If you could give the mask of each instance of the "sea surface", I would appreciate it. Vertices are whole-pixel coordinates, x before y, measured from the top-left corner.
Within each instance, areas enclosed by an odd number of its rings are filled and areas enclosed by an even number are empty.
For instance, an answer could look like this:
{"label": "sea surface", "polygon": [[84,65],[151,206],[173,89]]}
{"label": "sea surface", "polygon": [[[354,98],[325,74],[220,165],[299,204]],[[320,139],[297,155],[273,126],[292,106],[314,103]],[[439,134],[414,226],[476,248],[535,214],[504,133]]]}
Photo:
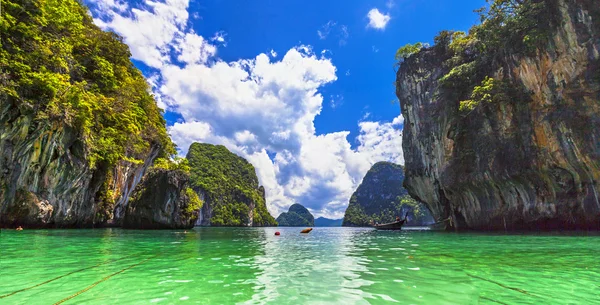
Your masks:
{"label": "sea surface", "polygon": [[316,228],[309,234],[299,234],[300,228],[197,228],[186,231],[136,231],[116,229],[72,230],[2,230],[0,234],[0,304],[345,304],[600,304],[600,236],[583,233],[503,234],[448,233],[416,230],[381,232],[366,228]]}

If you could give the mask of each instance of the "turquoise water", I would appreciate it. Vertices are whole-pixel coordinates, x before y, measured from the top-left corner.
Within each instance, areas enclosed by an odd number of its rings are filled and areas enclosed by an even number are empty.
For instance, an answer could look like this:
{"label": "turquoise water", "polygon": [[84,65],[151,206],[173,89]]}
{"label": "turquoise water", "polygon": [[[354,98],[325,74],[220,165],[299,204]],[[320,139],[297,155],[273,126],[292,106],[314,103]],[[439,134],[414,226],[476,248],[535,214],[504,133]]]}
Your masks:
{"label": "turquoise water", "polygon": [[[542,235],[464,234],[416,231],[380,232],[369,229],[343,228],[316,228],[311,234],[301,235],[298,228],[197,228],[185,234],[181,231],[131,231],[116,229],[82,230],[1,230],[0,237],[0,304],[283,304],[600,304],[600,237],[581,234],[574,236],[546,234]],[[281,231],[281,236],[274,236],[274,231]]]}

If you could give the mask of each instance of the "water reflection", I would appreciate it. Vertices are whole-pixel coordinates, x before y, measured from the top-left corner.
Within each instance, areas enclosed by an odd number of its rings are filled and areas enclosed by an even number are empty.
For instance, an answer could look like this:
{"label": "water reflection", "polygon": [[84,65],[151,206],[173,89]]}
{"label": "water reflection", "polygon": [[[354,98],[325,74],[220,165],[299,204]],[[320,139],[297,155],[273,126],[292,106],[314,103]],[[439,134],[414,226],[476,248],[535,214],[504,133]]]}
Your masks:
{"label": "water reflection", "polygon": [[278,228],[282,235],[276,237],[273,233],[277,230],[268,228],[264,230],[266,237],[263,244],[265,254],[255,257],[254,263],[257,268],[254,288],[255,292],[250,299],[242,304],[315,304],[316,299],[320,303],[339,303],[348,302],[352,304],[368,303],[364,300],[364,294],[361,288],[374,283],[361,277],[361,273],[369,270],[363,263],[365,258],[354,254],[358,253],[354,235],[363,233],[359,231],[335,230],[327,228],[316,228],[309,234],[300,234],[298,228]]}
{"label": "water reflection", "polygon": [[[600,275],[600,266],[597,261],[600,245],[598,236],[467,234],[447,234],[432,232],[379,232],[369,229],[343,228],[317,228],[308,235],[300,234],[298,228],[199,228],[186,232],[180,231],[126,231],[117,229],[97,230],[3,231],[0,241],[0,304],[28,304],[53,303],[73,295],[72,304],[172,304],[184,302],[194,304],[372,304],[389,303],[412,304],[476,304],[500,302],[509,304],[524,303],[534,304],[561,303],[600,304],[600,296],[594,288]],[[274,236],[275,230],[282,231],[282,236]]]}

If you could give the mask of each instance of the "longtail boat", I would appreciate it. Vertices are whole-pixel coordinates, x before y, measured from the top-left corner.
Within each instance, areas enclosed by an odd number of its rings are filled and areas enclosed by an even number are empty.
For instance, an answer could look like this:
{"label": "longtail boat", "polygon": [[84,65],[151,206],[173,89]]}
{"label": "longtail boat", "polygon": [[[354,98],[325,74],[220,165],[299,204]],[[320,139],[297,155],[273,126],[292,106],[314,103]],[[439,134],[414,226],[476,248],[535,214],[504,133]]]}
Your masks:
{"label": "longtail boat", "polygon": [[375,229],[380,230],[401,230],[402,227],[407,220],[408,213],[406,213],[405,218],[402,220],[389,223],[381,224],[377,224],[373,226]]}

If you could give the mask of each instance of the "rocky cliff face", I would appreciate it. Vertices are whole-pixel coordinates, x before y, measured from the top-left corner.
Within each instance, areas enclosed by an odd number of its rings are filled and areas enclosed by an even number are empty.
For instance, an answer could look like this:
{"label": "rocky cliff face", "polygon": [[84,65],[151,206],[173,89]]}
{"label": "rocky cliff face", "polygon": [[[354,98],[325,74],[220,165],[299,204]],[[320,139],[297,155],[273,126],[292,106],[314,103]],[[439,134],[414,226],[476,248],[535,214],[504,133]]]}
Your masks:
{"label": "rocky cliff face", "polygon": [[277,219],[278,226],[315,226],[315,221],[314,217],[305,207],[300,204],[295,204],[291,205],[287,212],[282,213]]}
{"label": "rocky cliff face", "polygon": [[505,81],[510,92],[501,99],[500,92],[490,91],[489,102],[484,102],[466,112],[461,110],[462,102],[448,94],[449,91],[458,92],[460,87],[443,88],[440,79],[451,72],[445,52],[436,47],[425,49],[405,60],[397,73],[397,93],[405,120],[403,135],[406,177],[404,185],[412,195],[427,204],[437,220],[452,216],[457,229],[515,229],[600,228],[600,7],[596,1],[578,0],[549,0],[539,2],[552,8],[557,21],[548,41],[533,54],[506,51],[490,62],[488,76]]}
{"label": "rocky cliff face", "polygon": [[101,31],[93,22],[85,7],[76,0],[48,1],[31,1],[7,0],[3,3],[0,42],[0,137],[0,226],[53,227],[89,227],[120,224],[131,192],[157,156],[175,153],[172,142],[168,137],[162,112],[149,92],[148,84],[131,62],[129,49],[116,34]]}
{"label": "rocky cliff face", "polygon": [[122,225],[124,228],[145,229],[177,229],[192,228],[199,216],[200,210],[202,203],[192,189],[189,188],[190,182],[190,177],[188,173],[178,170],[151,169],[144,177],[141,183],[137,185],[132,194],[132,198],[128,205],[124,216]]}
{"label": "rocky cliff face", "polygon": [[159,151],[158,147],[152,148],[148,153],[143,164],[136,164],[126,161],[121,161],[113,168],[90,168],[85,146],[78,138],[78,134],[70,127],[60,124],[34,124],[30,116],[21,116],[17,108],[4,107],[1,114],[0,153],[0,226],[57,227],[85,227],[102,226],[107,222],[119,224],[122,217],[121,210],[127,206],[129,195]]}
{"label": "rocky cliff face", "polygon": [[266,208],[265,193],[263,186],[259,186],[254,167],[244,159],[232,153],[223,146],[200,143],[193,143],[189,148],[187,156],[191,170],[191,186],[204,203],[196,225],[205,226],[273,226],[277,224]]}
{"label": "rocky cliff face", "polygon": [[361,183],[350,199],[349,205],[345,213],[342,226],[370,226],[371,222],[384,223],[395,221],[397,216],[403,218],[406,213],[409,213],[409,225],[423,225],[432,221],[428,211],[425,207],[415,201],[409,196],[407,191],[403,188],[404,174],[402,166],[388,162],[378,162],[372,166],[363,179]]}

